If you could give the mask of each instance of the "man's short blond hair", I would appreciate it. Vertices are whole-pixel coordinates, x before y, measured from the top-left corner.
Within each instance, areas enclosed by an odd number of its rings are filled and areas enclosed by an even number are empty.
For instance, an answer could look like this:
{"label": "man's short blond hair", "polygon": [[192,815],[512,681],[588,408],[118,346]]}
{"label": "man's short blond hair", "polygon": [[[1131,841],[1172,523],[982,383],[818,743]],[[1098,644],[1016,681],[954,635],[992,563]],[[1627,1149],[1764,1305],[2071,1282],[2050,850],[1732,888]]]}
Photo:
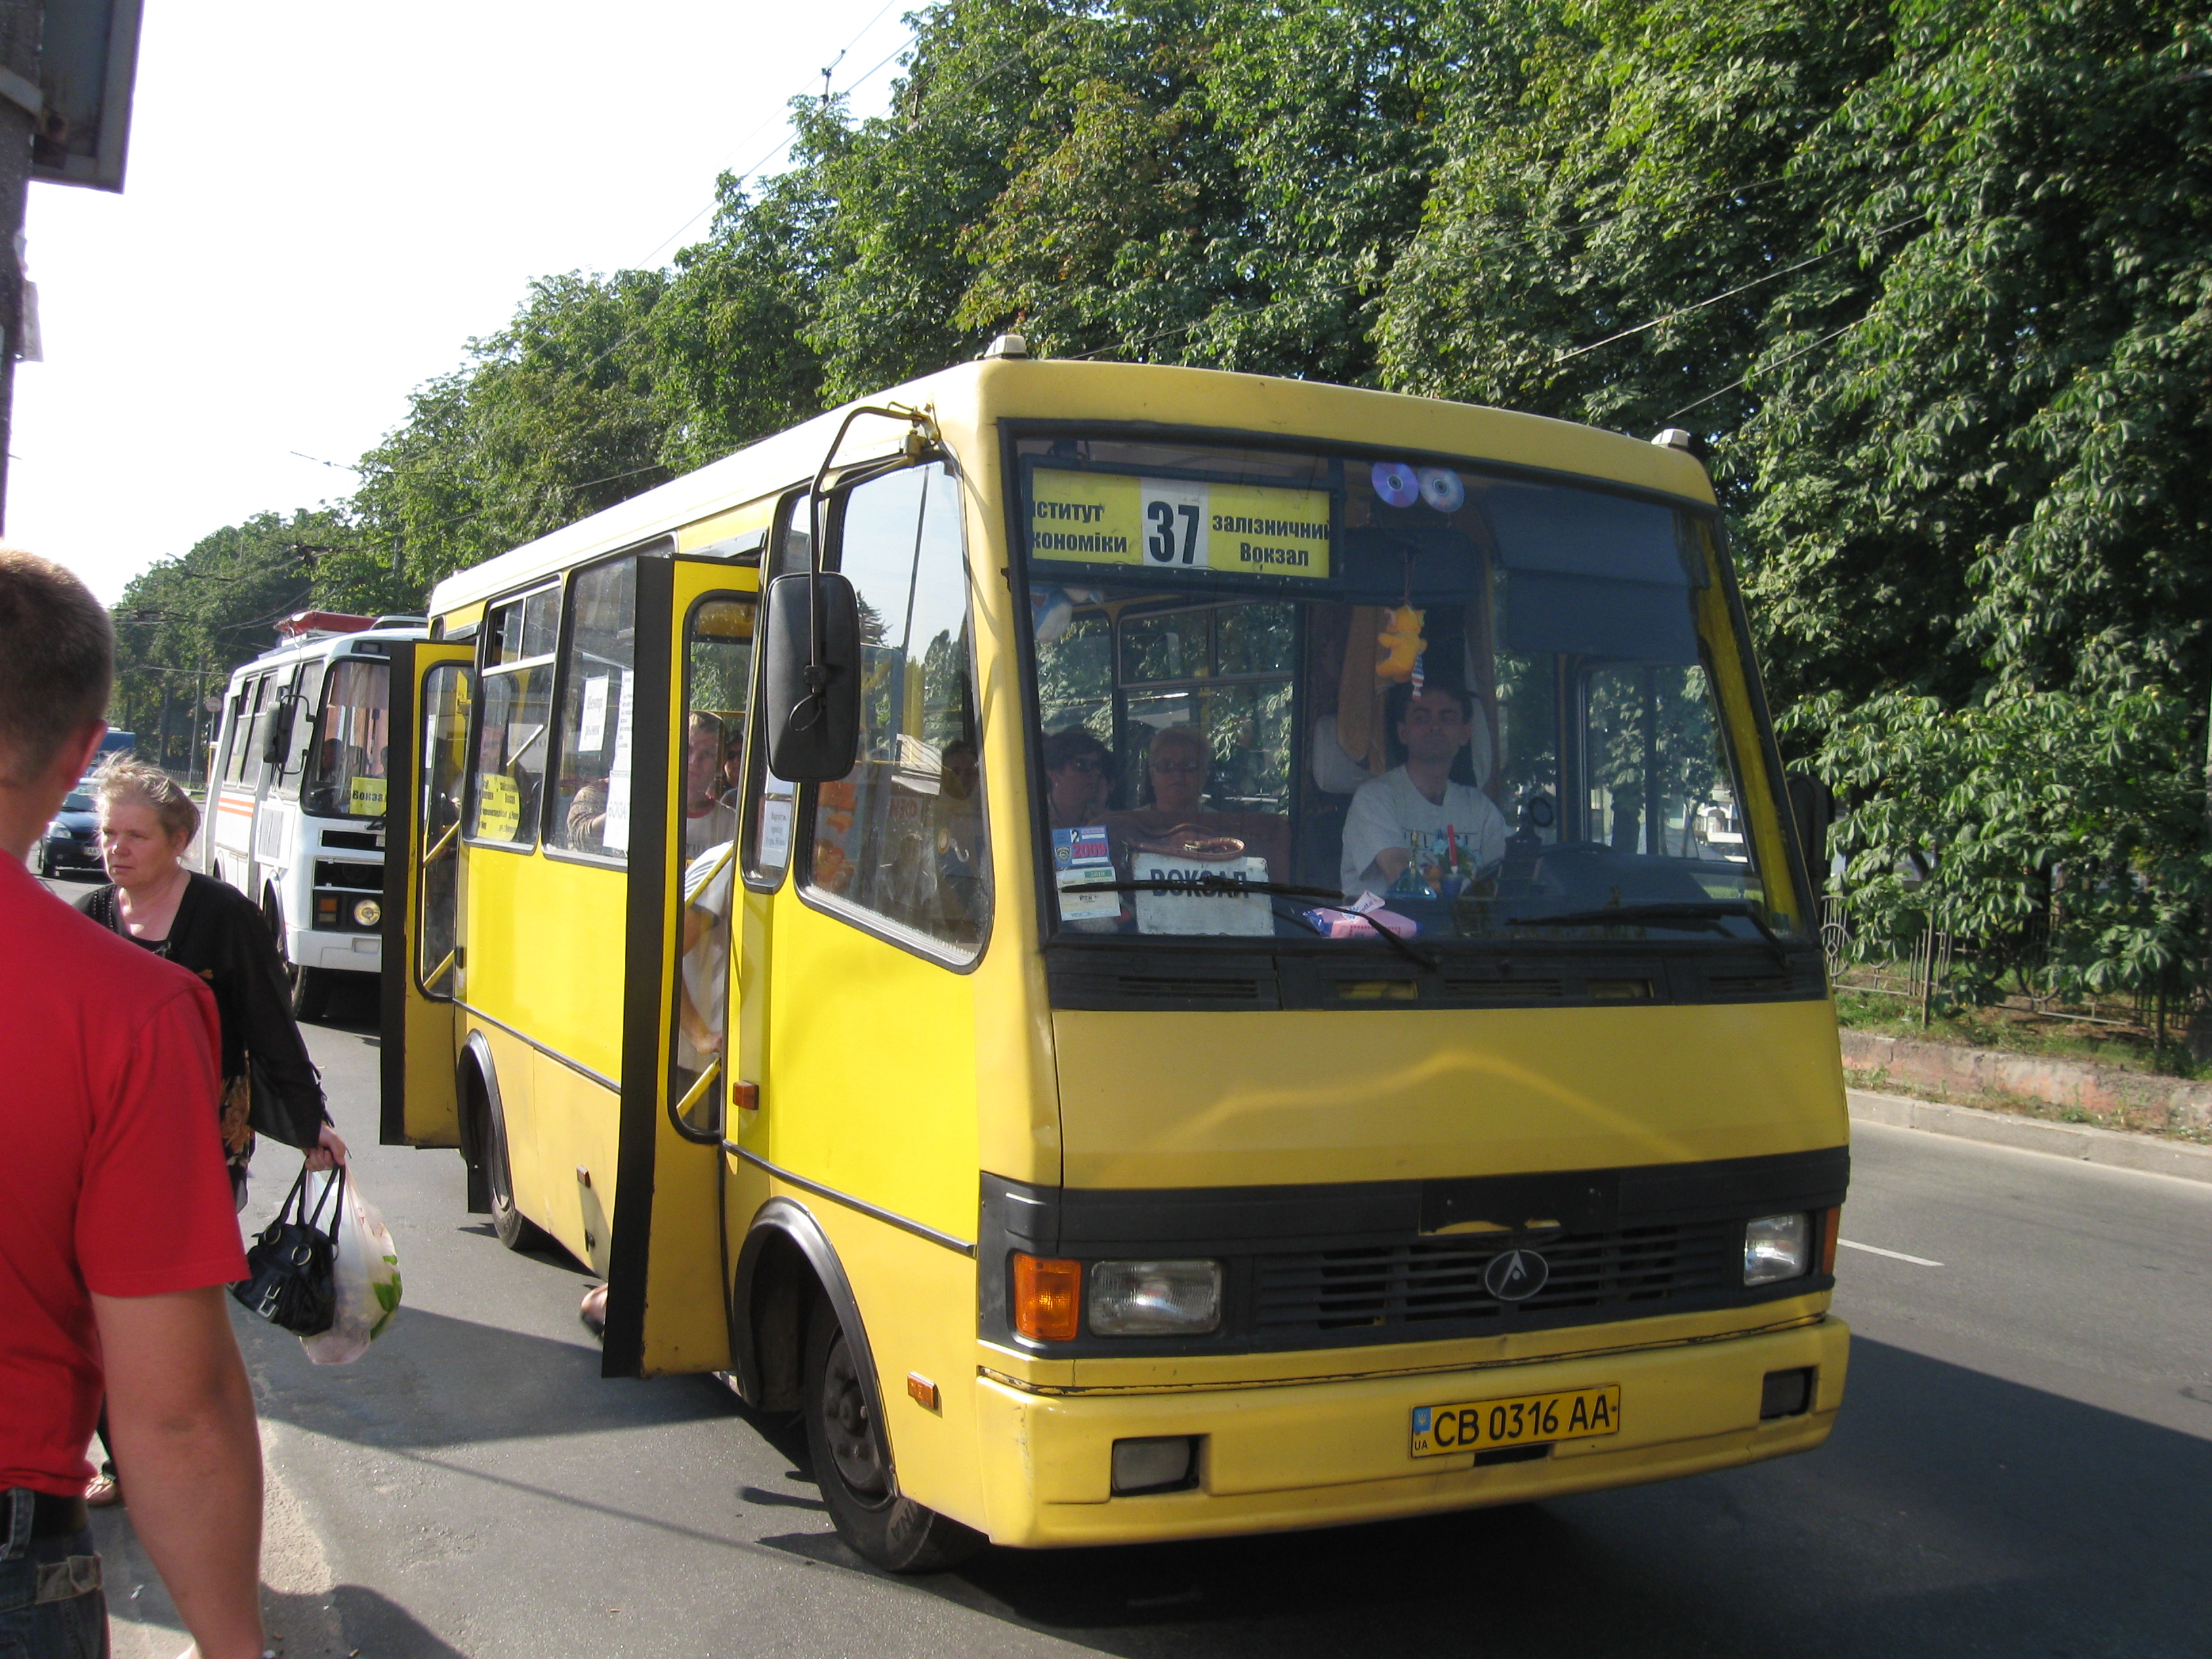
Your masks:
{"label": "man's short blond hair", "polygon": [[28,784],[46,772],[65,743],[106,714],[113,673],[113,637],[106,611],[77,578],[57,564],[18,549],[0,548],[0,782]]}

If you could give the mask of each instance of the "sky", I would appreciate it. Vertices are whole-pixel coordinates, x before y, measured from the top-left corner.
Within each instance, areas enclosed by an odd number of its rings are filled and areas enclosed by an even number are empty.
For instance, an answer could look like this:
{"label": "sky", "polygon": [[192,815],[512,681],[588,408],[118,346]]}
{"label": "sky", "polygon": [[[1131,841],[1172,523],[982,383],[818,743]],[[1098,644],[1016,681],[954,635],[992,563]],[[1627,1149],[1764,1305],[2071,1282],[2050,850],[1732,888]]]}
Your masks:
{"label": "sky", "polygon": [[350,464],[406,418],[410,391],[464,362],[466,342],[503,326],[536,276],[660,265],[708,230],[716,174],[775,162],[790,96],[820,90],[824,64],[861,116],[883,108],[915,0],[815,0],[809,5],[636,0],[619,8],[556,0],[386,0],[378,5],[254,0],[149,0],[123,193],[33,183],[27,215],[27,263],[38,292],[45,361],[17,365],[5,539],[67,564],[111,604],[138,571],[252,514],[313,507],[351,492]]}

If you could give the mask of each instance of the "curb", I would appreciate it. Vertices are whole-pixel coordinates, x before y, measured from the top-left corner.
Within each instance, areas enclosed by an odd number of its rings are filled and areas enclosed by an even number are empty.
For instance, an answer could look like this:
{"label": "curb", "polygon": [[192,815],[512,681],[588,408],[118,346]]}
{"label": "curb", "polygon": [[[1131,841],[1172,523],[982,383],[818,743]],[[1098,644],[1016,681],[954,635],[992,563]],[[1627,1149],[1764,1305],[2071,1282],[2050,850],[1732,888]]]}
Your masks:
{"label": "curb", "polygon": [[2057,1123],[1999,1112],[1850,1088],[1846,1090],[1849,1113],[1853,1119],[1976,1140],[2111,1167],[2212,1183],[2212,1147],[2167,1141],[2091,1126]]}

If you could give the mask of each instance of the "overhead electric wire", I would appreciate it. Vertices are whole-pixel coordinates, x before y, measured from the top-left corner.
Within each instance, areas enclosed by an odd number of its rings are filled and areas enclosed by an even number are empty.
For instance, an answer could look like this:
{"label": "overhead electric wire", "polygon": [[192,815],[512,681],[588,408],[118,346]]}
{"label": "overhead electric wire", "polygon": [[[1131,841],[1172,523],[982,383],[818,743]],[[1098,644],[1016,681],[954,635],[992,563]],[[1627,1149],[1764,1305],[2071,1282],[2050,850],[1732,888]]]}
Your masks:
{"label": "overhead electric wire", "polygon": [[[1822,262],[1848,250],[1838,246],[1745,282],[1719,294],[1676,309],[1588,344],[1564,352],[1553,359],[1553,367],[1607,345],[1723,301],[1766,283]],[[1924,210],[1875,230],[1872,234],[1875,239],[1929,216]]]}
{"label": "overhead electric wire", "polygon": [[1735,380],[1671,412],[1662,419],[1668,421],[1745,386],[1753,376],[1762,372],[1780,367],[1802,356],[1867,321],[1870,313],[1826,333],[1803,346],[1770,362],[1759,362]]}

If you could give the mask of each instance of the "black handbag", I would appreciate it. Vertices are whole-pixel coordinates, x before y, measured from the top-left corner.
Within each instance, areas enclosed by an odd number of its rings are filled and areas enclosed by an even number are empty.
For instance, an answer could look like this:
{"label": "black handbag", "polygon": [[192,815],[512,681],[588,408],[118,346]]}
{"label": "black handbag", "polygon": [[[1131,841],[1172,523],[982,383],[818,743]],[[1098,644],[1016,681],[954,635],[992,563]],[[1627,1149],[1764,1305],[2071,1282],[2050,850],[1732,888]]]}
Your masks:
{"label": "black handbag", "polygon": [[313,1336],[328,1330],[334,1322],[336,1235],[343,1212],[343,1165],[337,1166],[335,1179],[327,1181],[310,1214],[304,1185],[308,1172],[304,1165],[276,1214],[246,1252],[249,1277],[230,1286],[234,1298],[254,1313],[301,1336]]}

